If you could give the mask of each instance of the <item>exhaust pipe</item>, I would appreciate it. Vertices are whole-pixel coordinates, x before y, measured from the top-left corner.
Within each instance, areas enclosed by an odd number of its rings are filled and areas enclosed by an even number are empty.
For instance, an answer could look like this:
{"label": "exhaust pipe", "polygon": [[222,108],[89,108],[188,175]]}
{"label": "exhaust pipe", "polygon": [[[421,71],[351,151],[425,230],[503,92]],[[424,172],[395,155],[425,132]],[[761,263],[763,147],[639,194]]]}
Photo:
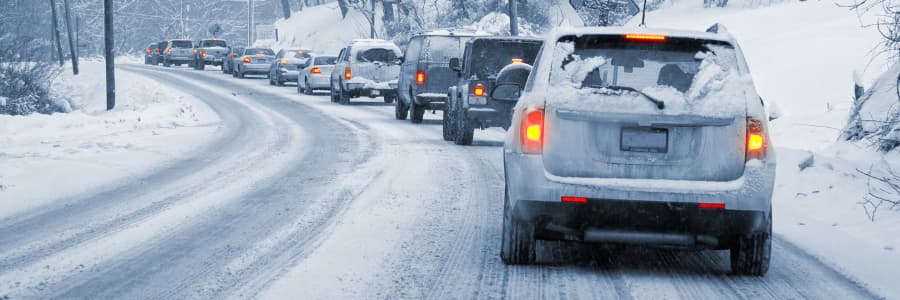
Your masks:
{"label": "exhaust pipe", "polygon": [[676,234],[674,233],[655,233],[633,232],[599,229],[597,228],[589,228],[584,231],[584,241],[595,243],[612,243],[638,245],[665,245],[691,247],[698,245],[717,246],[719,241],[716,237],[708,235]]}

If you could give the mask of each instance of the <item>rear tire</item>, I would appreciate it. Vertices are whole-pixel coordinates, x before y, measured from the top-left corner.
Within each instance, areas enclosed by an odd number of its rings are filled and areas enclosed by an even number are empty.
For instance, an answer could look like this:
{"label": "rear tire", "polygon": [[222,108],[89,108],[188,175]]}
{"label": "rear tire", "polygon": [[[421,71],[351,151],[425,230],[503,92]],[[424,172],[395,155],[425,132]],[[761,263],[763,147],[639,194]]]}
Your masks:
{"label": "rear tire", "polygon": [[337,91],[332,83],[330,86],[330,94],[331,102],[336,103],[340,100],[339,99]]}
{"label": "rear tire", "polygon": [[409,107],[403,103],[402,99],[397,99],[396,103],[395,104],[395,119],[398,120],[406,120],[408,116],[409,111]]}
{"label": "rear tire", "polygon": [[424,118],[424,113],[425,109],[421,106],[416,103],[415,98],[410,90],[410,96],[409,113],[411,114],[410,119],[411,123],[416,124],[422,123]]}
{"label": "rear tire", "polygon": [[169,61],[168,60],[164,60],[163,65],[163,66],[169,68],[167,67],[171,67],[171,65]]}
{"label": "rear tire", "polygon": [[[304,81],[304,91],[303,89],[304,94],[309,95],[313,95],[313,89],[311,88],[310,87],[308,80],[308,79]],[[299,84],[298,85],[299,87]]]}
{"label": "rear tire", "polygon": [[393,103],[395,100],[396,96],[387,96],[387,95],[383,97],[384,99],[384,103],[389,104]]}
{"label": "rear tire", "polygon": [[198,66],[198,70],[203,71],[205,70],[205,63],[199,63]]}
{"label": "rear tire", "polygon": [[772,234],[771,219],[771,214],[770,212],[769,225],[767,232],[753,234],[738,237],[730,249],[730,257],[732,272],[737,275],[764,276],[767,272],[769,268],[771,257],[771,238]]}
{"label": "rear tire", "polygon": [[453,120],[451,114],[451,110],[449,107],[443,111],[442,131],[443,139],[446,141],[450,141],[454,140],[452,133],[452,122]]}
{"label": "rear tire", "polygon": [[455,124],[456,126],[454,134],[454,140],[455,144],[460,145],[471,145],[473,141],[474,133],[474,126],[468,121],[466,116],[466,112],[459,101],[453,104],[455,105],[454,110],[455,111],[454,118]]}
{"label": "rear tire", "polygon": [[530,224],[514,219],[512,208],[509,200],[508,191],[504,191],[504,209],[503,224],[500,256],[504,264],[511,265],[524,265],[533,264],[536,260],[536,242],[534,236],[534,226]]}
{"label": "rear tire", "polygon": [[339,86],[339,103],[342,105],[349,105],[350,103],[350,95],[345,91],[344,91],[342,86]]}

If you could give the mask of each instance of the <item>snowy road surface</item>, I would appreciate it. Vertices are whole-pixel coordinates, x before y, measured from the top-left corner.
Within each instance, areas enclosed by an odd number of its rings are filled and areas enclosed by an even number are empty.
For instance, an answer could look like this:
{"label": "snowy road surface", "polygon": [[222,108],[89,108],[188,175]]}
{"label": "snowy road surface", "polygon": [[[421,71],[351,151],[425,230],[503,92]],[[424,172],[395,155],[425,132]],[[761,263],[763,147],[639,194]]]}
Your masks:
{"label": "snowy road surface", "polygon": [[501,130],[478,131],[473,147],[458,147],[441,140],[440,119],[430,113],[422,126],[393,120],[393,107],[368,98],[344,107],[329,102],[327,95],[299,96],[294,88],[271,88],[264,79],[238,80],[212,70],[204,72],[133,65],[120,68],[150,77],[206,101],[222,118],[221,135],[200,152],[146,177],[89,197],[65,200],[42,211],[0,220],[0,299],[43,298],[143,299],[296,298],[634,298],[638,299],[709,298],[795,299],[800,298],[837,299],[878,298],[867,290],[783,240],[775,238],[771,271],[763,278],[730,276],[726,251],[687,252],[636,248],[578,248],[560,243],[541,243],[539,258],[543,265],[506,267],[499,260],[503,175],[501,156]]}

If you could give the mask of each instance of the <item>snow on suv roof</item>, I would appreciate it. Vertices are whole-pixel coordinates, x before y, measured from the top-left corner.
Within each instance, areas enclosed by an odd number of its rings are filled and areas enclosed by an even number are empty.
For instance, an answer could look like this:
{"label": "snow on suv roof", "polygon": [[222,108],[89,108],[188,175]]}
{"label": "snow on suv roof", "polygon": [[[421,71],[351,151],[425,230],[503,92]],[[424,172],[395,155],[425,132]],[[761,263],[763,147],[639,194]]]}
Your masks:
{"label": "snow on suv roof", "polygon": [[735,44],[733,37],[728,33],[723,31],[718,33],[683,30],[651,28],[621,27],[568,27],[558,29],[549,35],[551,39],[555,40],[562,36],[571,35],[584,35],[588,34],[607,35],[642,34],[665,35],[671,37],[700,39],[726,42],[733,45]]}

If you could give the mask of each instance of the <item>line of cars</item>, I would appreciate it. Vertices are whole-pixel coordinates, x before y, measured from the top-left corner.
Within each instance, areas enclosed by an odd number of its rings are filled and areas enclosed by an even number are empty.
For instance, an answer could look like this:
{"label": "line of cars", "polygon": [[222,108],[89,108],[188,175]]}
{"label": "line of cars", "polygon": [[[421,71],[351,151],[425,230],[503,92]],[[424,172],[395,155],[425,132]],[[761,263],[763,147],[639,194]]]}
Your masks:
{"label": "line of cars", "polygon": [[535,264],[538,240],[557,240],[607,244],[644,245],[685,249],[729,250],[732,270],[735,274],[761,276],[767,272],[771,256],[772,226],[772,196],[775,172],[775,156],[769,137],[765,103],[757,93],[739,45],[719,24],[704,32],[660,30],[641,28],[573,28],[552,33],[545,39],[487,36],[457,31],[438,31],[414,36],[404,50],[386,40],[353,40],[335,56],[319,54],[307,49],[268,50],[231,48],[223,62],[223,71],[239,77],[250,74],[266,74],[273,86],[296,81],[298,93],[311,94],[316,90],[328,90],[332,102],[344,104],[357,97],[383,97],[385,103],[394,103],[395,119],[421,123],[426,110],[443,111],[442,138],[460,145],[471,145],[475,129],[498,127],[508,130],[503,149],[504,183],[504,206],[500,256],[505,264]]}

